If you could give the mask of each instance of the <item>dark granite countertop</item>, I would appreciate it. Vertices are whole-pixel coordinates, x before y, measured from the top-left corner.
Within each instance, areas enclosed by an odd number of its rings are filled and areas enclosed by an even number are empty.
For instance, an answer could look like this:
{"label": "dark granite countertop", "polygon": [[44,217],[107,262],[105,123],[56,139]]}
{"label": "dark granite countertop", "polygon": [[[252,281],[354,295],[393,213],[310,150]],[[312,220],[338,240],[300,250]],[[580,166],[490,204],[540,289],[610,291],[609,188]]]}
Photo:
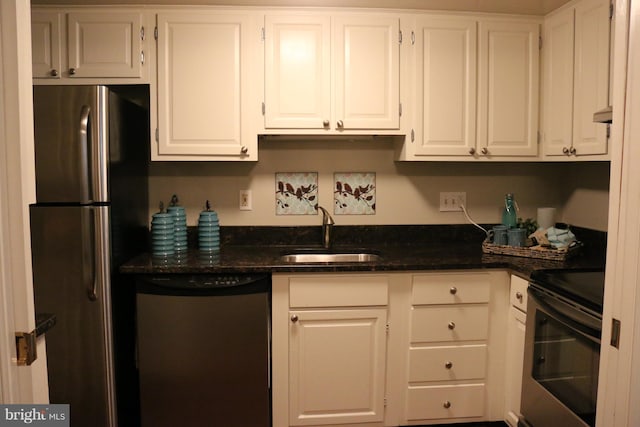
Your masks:
{"label": "dark granite countertop", "polygon": [[[486,254],[482,251],[483,232],[472,226],[464,225],[437,225],[433,226],[343,226],[334,228],[334,251],[355,251],[374,252],[380,255],[381,259],[373,262],[357,263],[334,263],[290,264],[280,260],[281,255],[301,249],[320,248],[320,227],[221,227],[221,251],[213,255],[192,249],[182,256],[154,257],[147,253],[140,254],[120,267],[120,272],[132,274],[165,274],[230,273],[234,274],[263,272],[267,273],[284,272],[353,272],[473,269],[508,269],[521,276],[527,278],[533,270],[542,269],[604,267],[606,248],[606,233],[573,227],[574,234],[584,243],[584,247],[579,254],[565,261],[555,261],[513,256]],[[190,231],[190,247],[197,247],[194,237],[196,233]]]}

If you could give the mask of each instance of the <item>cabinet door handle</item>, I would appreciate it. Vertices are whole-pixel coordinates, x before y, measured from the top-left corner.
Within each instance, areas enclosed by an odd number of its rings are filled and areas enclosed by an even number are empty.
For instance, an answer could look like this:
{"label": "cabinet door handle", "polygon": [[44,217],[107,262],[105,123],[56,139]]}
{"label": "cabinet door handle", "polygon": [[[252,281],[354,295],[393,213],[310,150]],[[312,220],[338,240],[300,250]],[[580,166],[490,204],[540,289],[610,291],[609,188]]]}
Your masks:
{"label": "cabinet door handle", "polygon": [[485,155],[489,153],[488,149],[485,147],[483,147],[481,151],[483,155],[484,154]]}
{"label": "cabinet door handle", "polygon": [[74,68],[70,68],[69,70],[69,74],[71,75],[75,75],[76,73],[76,69]]}
{"label": "cabinet door handle", "polygon": [[476,152],[475,147],[474,149],[473,147],[469,149],[469,154],[474,155]]}
{"label": "cabinet door handle", "polygon": [[294,324],[295,323],[299,320],[299,317],[298,316],[294,314],[294,315],[291,316],[291,320]]}
{"label": "cabinet door handle", "polygon": [[453,330],[454,330],[456,326],[454,322],[452,321],[448,323],[448,329]]}
{"label": "cabinet door handle", "polygon": [[445,368],[447,369],[451,369],[453,365],[454,364],[450,361],[447,361],[445,364]]}
{"label": "cabinet door handle", "polygon": [[455,295],[456,295],[457,292],[457,288],[454,286],[453,285],[450,289],[450,294]]}
{"label": "cabinet door handle", "polygon": [[53,68],[50,72],[50,75],[53,77],[57,77],[58,75],[58,70],[54,69]]}
{"label": "cabinet door handle", "polygon": [[246,146],[242,146],[240,152],[241,150],[241,154],[247,154],[248,152],[248,147]]}
{"label": "cabinet door handle", "polygon": [[564,153],[562,154],[569,155],[570,152],[568,148],[567,147],[563,147],[562,152]]}
{"label": "cabinet door handle", "polygon": [[337,127],[340,129],[344,128],[344,124],[342,120],[338,120],[337,123]]}
{"label": "cabinet door handle", "polygon": [[450,401],[446,401],[443,403],[443,407],[446,409],[449,409],[451,407],[451,403]]}
{"label": "cabinet door handle", "polygon": [[523,300],[523,295],[520,291],[516,292],[515,297],[516,295],[516,299],[518,299],[521,303]]}
{"label": "cabinet door handle", "polygon": [[324,128],[328,128],[330,124],[330,121],[328,120],[324,120],[323,122],[323,126]]}
{"label": "cabinet door handle", "polygon": [[576,149],[575,147],[571,147],[569,151],[570,154],[572,155],[576,155],[577,150]]}

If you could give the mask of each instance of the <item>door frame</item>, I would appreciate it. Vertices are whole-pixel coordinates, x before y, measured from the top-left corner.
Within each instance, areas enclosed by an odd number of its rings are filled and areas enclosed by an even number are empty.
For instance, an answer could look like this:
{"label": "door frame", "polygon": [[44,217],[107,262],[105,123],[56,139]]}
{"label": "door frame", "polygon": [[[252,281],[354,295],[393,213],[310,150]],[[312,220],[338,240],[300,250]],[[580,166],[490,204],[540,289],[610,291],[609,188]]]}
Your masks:
{"label": "door frame", "polygon": [[30,239],[29,204],[35,201],[35,172],[33,140],[31,39],[31,0],[0,1],[0,126],[0,200],[0,403],[48,403],[48,392],[44,340],[38,340],[38,359],[31,366],[16,366],[15,331],[29,332],[35,328],[35,315],[32,280]]}

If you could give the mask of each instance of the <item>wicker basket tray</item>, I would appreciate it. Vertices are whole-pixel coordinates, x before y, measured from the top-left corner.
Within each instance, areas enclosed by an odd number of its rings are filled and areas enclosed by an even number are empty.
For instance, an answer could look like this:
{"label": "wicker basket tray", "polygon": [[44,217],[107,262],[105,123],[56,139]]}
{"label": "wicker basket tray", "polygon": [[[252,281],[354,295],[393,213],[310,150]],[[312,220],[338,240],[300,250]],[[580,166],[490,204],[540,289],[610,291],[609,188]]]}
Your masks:
{"label": "wicker basket tray", "polygon": [[524,247],[517,247],[505,245],[499,245],[491,243],[487,239],[482,244],[483,253],[534,258],[563,261],[579,253],[582,246],[582,244],[578,243],[568,249],[545,248],[540,246]]}

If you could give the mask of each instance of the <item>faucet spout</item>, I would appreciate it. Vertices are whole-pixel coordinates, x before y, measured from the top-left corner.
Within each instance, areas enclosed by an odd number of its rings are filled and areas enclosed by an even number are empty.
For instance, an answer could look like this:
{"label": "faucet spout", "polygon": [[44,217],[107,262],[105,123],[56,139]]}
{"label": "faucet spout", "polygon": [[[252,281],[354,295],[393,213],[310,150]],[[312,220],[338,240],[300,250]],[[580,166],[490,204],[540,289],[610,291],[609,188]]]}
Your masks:
{"label": "faucet spout", "polygon": [[322,234],[323,246],[325,249],[329,249],[332,243],[331,236],[332,228],[335,222],[329,213],[324,207],[318,206],[318,209],[322,212],[323,216],[322,223]]}

